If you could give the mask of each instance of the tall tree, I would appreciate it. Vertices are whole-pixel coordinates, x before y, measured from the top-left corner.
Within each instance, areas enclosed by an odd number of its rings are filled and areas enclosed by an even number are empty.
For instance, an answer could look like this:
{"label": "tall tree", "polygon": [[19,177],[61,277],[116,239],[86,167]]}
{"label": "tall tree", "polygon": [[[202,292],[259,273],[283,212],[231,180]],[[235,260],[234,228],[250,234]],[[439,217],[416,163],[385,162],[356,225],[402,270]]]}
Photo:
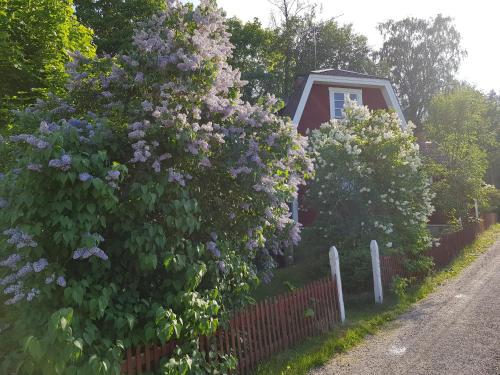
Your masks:
{"label": "tall tree", "polygon": [[389,76],[397,89],[406,118],[420,126],[425,117],[432,97],[448,87],[452,82],[462,59],[466,55],[466,51],[460,46],[461,36],[453,24],[451,18],[440,15],[428,20],[413,18],[408,18],[398,21],[392,20],[379,24],[378,28],[384,39],[383,45],[378,54],[381,67]]}
{"label": "tall tree", "polygon": [[483,94],[469,87],[461,87],[450,92],[437,95],[430,103],[428,120],[425,125],[426,133],[435,146],[435,155],[428,163],[431,173],[435,178],[433,188],[436,194],[435,205],[439,211],[447,215],[451,222],[459,219],[463,221],[468,219],[474,198],[481,200],[485,198],[485,176],[488,163],[486,150],[491,147],[494,140],[494,135],[487,115],[488,111],[488,103]]}
{"label": "tall tree", "polygon": [[78,18],[82,23],[94,30],[95,36],[94,40],[99,54],[107,53],[111,54],[130,49],[134,29],[137,22],[147,20],[154,14],[165,8],[165,0],[75,0],[75,4]]}
{"label": "tall tree", "polygon": [[244,24],[239,19],[231,19],[228,24],[232,42],[235,47],[231,64],[242,72],[243,78],[249,82],[244,91],[245,99],[253,101],[264,94],[269,93],[286,100],[292,92],[295,77],[316,69],[331,68],[349,69],[364,72],[371,73],[376,69],[371,57],[371,51],[367,44],[367,38],[355,33],[350,25],[340,25],[333,19],[318,21],[315,14],[316,8],[308,3],[285,0],[271,2],[278,7],[280,16],[275,15],[272,28],[263,28],[258,19]]}
{"label": "tall tree", "polygon": [[66,76],[64,65],[70,60],[69,52],[79,51],[85,56],[91,56],[95,55],[95,49],[91,42],[92,38],[92,31],[80,24],[74,16],[73,0],[5,0],[0,3],[0,76],[2,80],[0,87],[0,123],[6,124],[9,114],[9,110],[32,102],[35,98],[45,95],[48,91],[59,92],[64,88]]}
{"label": "tall tree", "polygon": [[227,21],[228,30],[231,35],[230,40],[235,47],[229,62],[233,67],[240,70],[242,77],[247,83],[242,90],[243,99],[249,101],[254,102],[259,98],[266,94],[275,92],[275,88],[279,83],[277,79],[278,67],[277,63],[282,56],[281,52],[274,48],[276,41],[276,35],[273,30],[262,27],[261,22],[256,18],[252,21],[244,23],[237,18],[232,18]]}

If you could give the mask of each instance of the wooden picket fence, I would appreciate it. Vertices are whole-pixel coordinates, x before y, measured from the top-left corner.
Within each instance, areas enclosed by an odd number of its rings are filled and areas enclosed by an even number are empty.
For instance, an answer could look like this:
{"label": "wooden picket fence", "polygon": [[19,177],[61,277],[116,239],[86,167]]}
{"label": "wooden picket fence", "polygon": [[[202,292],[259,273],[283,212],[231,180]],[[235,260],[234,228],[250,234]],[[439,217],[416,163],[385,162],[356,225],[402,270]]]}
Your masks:
{"label": "wooden picket fence", "polygon": [[[238,360],[238,367],[235,373],[242,374],[250,374],[260,362],[275,353],[286,349],[308,337],[333,329],[340,320],[336,282],[329,277],[314,282],[288,293],[262,301],[235,313],[231,319],[226,329],[220,328],[212,338],[202,337],[199,341],[200,351],[205,352],[214,346],[220,354],[233,354]],[[172,354],[176,344],[172,342],[161,346],[157,345],[140,346],[133,349],[128,349],[122,367],[122,374],[141,374],[145,371],[151,371],[158,367],[161,359]]]}
{"label": "wooden picket fence", "polygon": [[[469,225],[465,227],[461,230],[456,232],[446,234],[440,238],[439,245],[435,245],[424,254],[430,256],[433,260],[436,269],[440,269],[445,267],[455,258],[459,255],[463,248],[472,243],[478,235],[488,229],[489,227],[497,222],[496,214],[490,213],[482,215],[480,222]],[[422,275],[410,273],[404,265],[404,258],[400,256],[390,255],[382,255],[380,259],[382,284],[386,286],[390,284],[395,276],[408,277],[418,277]]]}

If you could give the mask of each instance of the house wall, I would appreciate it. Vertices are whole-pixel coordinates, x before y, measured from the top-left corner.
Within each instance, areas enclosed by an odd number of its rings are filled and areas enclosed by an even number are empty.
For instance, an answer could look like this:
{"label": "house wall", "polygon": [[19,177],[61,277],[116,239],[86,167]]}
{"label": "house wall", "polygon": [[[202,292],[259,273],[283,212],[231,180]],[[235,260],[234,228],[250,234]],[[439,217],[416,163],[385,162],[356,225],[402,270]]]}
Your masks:
{"label": "house wall", "polygon": [[[322,124],[330,120],[329,87],[361,89],[358,87],[321,84],[313,84],[310,94],[307,100],[306,105],[298,126],[298,130],[301,134],[305,135],[307,129],[317,129]],[[380,109],[389,109],[382,94],[381,89],[377,88],[362,88],[362,95],[363,105],[367,105],[369,109],[375,110]],[[317,214],[313,209],[307,208],[303,198],[305,192],[304,189],[299,189],[299,222],[306,226],[312,224]]]}
{"label": "house wall", "polygon": [[[361,89],[359,87],[321,84],[315,83],[312,87],[303,112],[302,116],[298,125],[298,131],[304,135],[307,129],[316,129],[320,127],[320,125],[330,120],[329,87]],[[372,110],[383,109],[388,109],[388,106],[383,96],[380,88],[362,88],[362,93],[363,105],[369,106],[367,107]]]}

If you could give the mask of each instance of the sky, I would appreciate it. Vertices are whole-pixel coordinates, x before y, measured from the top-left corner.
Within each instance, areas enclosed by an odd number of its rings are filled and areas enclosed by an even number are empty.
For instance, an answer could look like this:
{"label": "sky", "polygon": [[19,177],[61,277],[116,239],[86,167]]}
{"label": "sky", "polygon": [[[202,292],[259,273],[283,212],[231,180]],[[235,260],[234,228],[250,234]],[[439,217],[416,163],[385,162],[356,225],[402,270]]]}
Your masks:
{"label": "sky", "polygon": [[[468,81],[484,92],[492,90],[500,91],[500,45],[498,41],[500,18],[500,0],[421,0],[417,1],[399,0],[359,0],[355,1],[345,0],[319,0],[315,2],[322,5],[322,11],[319,17],[323,19],[337,17],[337,22],[345,24],[353,24],[354,30],[366,36],[371,47],[376,48],[381,46],[382,40],[376,28],[377,24],[388,19],[400,19],[409,16],[421,18],[428,18],[433,17],[439,13],[453,18],[456,26],[462,37],[462,46],[467,50],[468,55],[463,61],[458,75],[459,79]],[[260,19],[265,26],[270,26],[270,17],[273,6],[269,4],[268,0],[218,0],[218,4],[226,11],[229,17],[235,16],[246,21],[256,17]]]}

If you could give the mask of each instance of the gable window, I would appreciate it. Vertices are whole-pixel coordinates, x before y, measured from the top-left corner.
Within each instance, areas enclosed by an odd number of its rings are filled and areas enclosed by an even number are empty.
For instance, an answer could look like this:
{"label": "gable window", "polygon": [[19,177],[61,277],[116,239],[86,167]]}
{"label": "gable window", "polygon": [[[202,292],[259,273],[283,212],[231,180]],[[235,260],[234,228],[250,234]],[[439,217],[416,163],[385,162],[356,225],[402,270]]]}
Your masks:
{"label": "gable window", "polygon": [[360,89],[334,88],[329,88],[330,104],[330,110],[331,118],[335,118],[340,119],[344,117],[344,105],[347,100],[356,101],[360,105],[362,105],[362,90]]}

